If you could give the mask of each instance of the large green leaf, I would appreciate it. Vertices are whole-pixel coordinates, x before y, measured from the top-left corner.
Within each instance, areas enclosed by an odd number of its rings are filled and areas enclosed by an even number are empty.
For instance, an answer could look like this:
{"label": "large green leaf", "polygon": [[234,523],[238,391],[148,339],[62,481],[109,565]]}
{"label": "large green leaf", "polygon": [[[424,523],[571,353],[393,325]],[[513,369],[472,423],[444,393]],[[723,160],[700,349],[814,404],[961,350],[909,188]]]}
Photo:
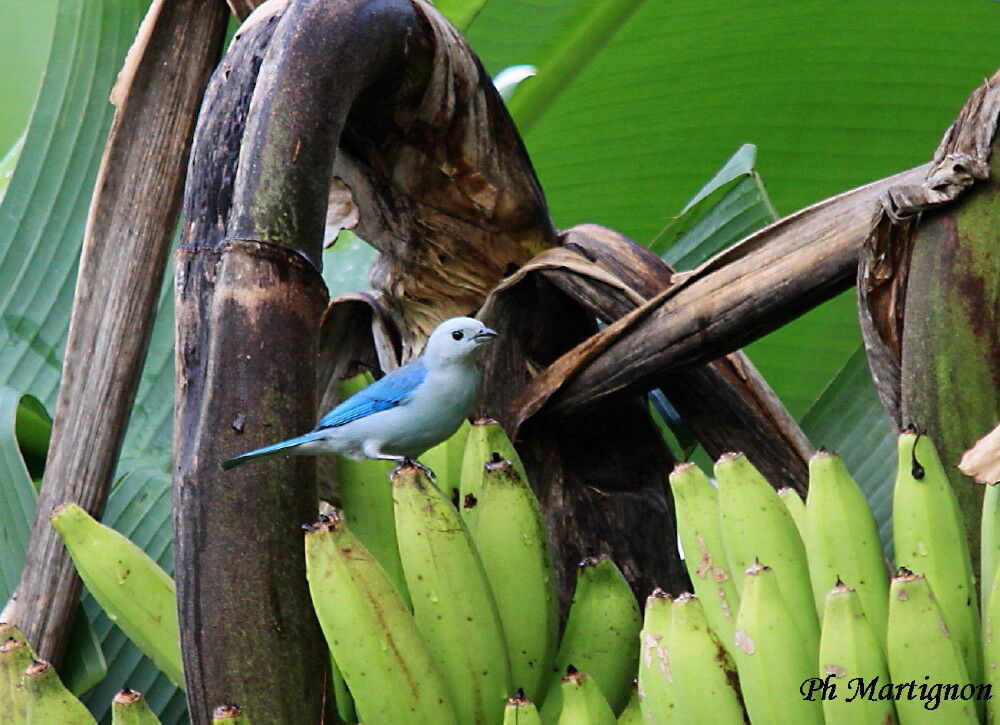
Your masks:
{"label": "large green leaf", "polygon": [[863,348],[859,347],[804,416],[802,420],[803,430],[814,444],[839,452],[843,461],[865,493],[878,525],[880,537],[888,556],[892,558],[891,502],[896,460],[895,438],[872,384]]}
{"label": "large green leaf", "polygon": [[[887,0],[877,3],[775,2],[679,1],[645,3],[614,33],[530,128],[525,140],[559,226],[591,222],[607,224],[641,241],[649,241],[732,152],[743,143],[756,143],[762,159],[759,167],[777,210],[787,213],[844,190],[925,161],[968,94],[998,66],[993,38],[1000,24],[1000,4],[983,0]],[[802,414],[858,345],[850,294],[827,305],[748,349],[750,356],[793,413]],[[547,40],[579,3],[550,0],[492,0],[468,31],[473,44],[494,71],[516,63],[536,63],[556,40]]]}
{"label": "large green leaf", "polygon": [[0,155],[19,137],[27,121],[38,91],[40,78],[48,56],[57,0],[35,0],[28,2],[21,0],[0,0],[0,17],[3,21],[0,25],[0,67],[3,71],[3,102],[0,106]]}

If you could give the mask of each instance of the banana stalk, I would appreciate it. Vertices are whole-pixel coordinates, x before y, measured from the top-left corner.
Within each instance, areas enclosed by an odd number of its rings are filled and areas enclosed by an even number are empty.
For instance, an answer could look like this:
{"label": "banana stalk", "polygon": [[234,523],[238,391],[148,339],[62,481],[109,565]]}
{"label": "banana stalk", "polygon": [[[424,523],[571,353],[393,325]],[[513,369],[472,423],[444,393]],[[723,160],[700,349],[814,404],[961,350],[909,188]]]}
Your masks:
{"label": "banana stalk", "polygon": [[669,479],[677,514],[677,529],[684,555],[685,565],[697,596],[702,603],[711,628],[731,655],[735,619],[739,606],[739,596],[728,564],[719,523],[718,492],[698,466],[692,463],[680,463],[675,467]]}
{"label": "banana stalk", "polygon": [[790,487],[782,487],[776,492],[791,516],[798,530],[801,537],[805,540],[805,504],[797,491]]}
{"label": "banana stalk", "polygon": [[416,467],[403,467],[392,475],[397,535],[405,578],[413,600],[414,617],[448,689],[460,723],[501,723],[503,716],[503,704],[512,690],[510,664],[497,606],[481,562],[459,513],[446,496]]}
{"label": "banana stalk", "polygon": [[541,725],[541,720],[537,709],[533,702],[526,698],[523,691],[519,689],[515,696],[507,700],[504,709],[503,725]]}
{"label": "banana stalk", "polygon": [[662,725],[681,721],[682,715],[678,707],[678,693],[673,677],[673,662],[668,647],[669,632],[672,618],[671,596],[657,588],[646,600],[643,625],[640,635],[640,651],[638,669],[638,695],[644,722],[648,725]]}
{"label": "banana stalk", "polygon": [[8,637],[0,646],[0,712],[13,725],[19,725],[27,722],[27,704],[26,693],[21,683],[25,670],[34,661],[34,654],[21,633],[9,626]]}
{"label": "banana stalk", "polygon": [[[823,712],[828,723],[843,723],[847,725],[878,725],[895,722],[895,711],[892,700],[873,700],[856,696],[856,683],[869,681],[875,678],[883,684],[889,680],[886,662],[883,653],[884,643],[868,620],[858,592],[839,581],[828,593],[825,602],[820,647],[819,676],[824,684],[834,685],[836,689],[830,690],[837,698],[827,697],[822,700]],[[819,696],[820,680],[815,680],[815,696]]]}
{"label": "banana stalk", "polygon": [[[409,607],[410,601],[403,574],[396,538],[391,486],[387,485],[393,464],[387,461],[367,460],[355,461],[336,455],[338,489],[342,516],[350,530],[365,546],[381,565]],[[370,374],[364,373],[339,382],[338,387],[342,401],[374,381]]]}
{"label": "banana stalk", "polygon": [[140,692],[126,688],[117,693],[112,700],[112,725],[160,725],[160,721],[153,713]]}
{"label": "banana stalk", "polygon": [[817,608],[822,612],[831,587],[840,580],[855,591],[867,620],[883,650],[888,609],[888,575],[876,526],[865,497],[837,455],[821,449],[809,462],[809,485],[806,507],[805,542],[813,591]]}
{"label": "banana stalk", "polygon": [[36,723],[48,725],[83,725],[96,722],[85,706],[70,693],[61,682],[54,668],[47,662],[36,660],[25,669],[21,682],[25,691],[26,707],[26,723]]}
{"label": "banana stalk", "polygon": [[174,581],[144,551],[116,531],[99,523],[76,504],[68,503],[57,507],[50,520],[54,529],[59,533],[84,584],[101,607],[132,642],[179,688],[184,685],[181,661]]}
{"label": "banana stalk", "polygon": [[225,705],[214,708],[212,718],[212,725],[249,725],[250,722],[248,717],[241,706],[237,705]]}
{"label": "banana stalk", "polygon": [[557,725],[616,725],[616,719],[613,711],[597,685],[590,676],[569,666],[566,673],[561,679],[562,706]]}
{"label": "banana stalk", "polygon": [[[731,572],[745,572],[757,561],[766,563],[780,591],[788,612],[802,638],[805,651],[818,652],[819,626],[815,604],[809,584],[809,571],[804,543],[794,522],[775,491],[743,454],[729,453],[721,456],[715,466],[715,474],[719,487],[719,507],[722,536]],[[742,584],[750,580],[745,575]],[[742,581],[737,579],[737,589]]]}
{"label": "banana stalk", "polygon": [[520,458],[501,426],[494,420],[487,418],[474,420],[467,433],[460,472],[459,507],[470,531],[474,536],[478,527],[478,512],[477,503],[486,462],[509,461],[523,481],[529,480]]}
{"label": "banana stalk", "polygon": [[890,679],[895,686],[906,688],[904,695],[896,698],[896,708],[901,723],[924,723],[932,721],[953,724],[979,722],[976,706],[972,701],[942,697],[941,689],[950,683],[960,689],[964,686],[973,687],[958,640],[952,636],[929,582],[924,576],[902,569],[891,582],[887,642],[887,656]]}
{"label": "banana stalk", "polygon": [[582,561],[577,571],[577,580],[562,639],[554,664],[554,678],[550,677],[542,710],[543,722],[554,723],[561,711],[562,677],[559,673],[572,666],[587,674],[599,688],[615,713],[624,708],[630,693],[631,682],[635,678],[639,651],[639,634],[642,622],[637,603],[628,584],[615,564],[606,557],[589,557]]}
{"label": "banana stalk", "polygon": [[679,711],[686,723],[709,725],[739,725],[747,721],[739,689],[735,664],[710,628],[700,602],[694,595],[685,592],[674,599],[671,608],[671,619],[666,638],[667,651],[670,656],[670,668]]}
{"label": "banana stalk", "polygon": [[927,436],[908,429],[897,440],[898,466],[893,497],[893,534],[896,560],[898,565],[925,576],[944,617],[948,630],[961,649],[969,673],[983,672],[977,600],[965,530],[954,493],[933,444]]}
{"label": "banana stalk", "polygon": [[[800,725],[824,722],[820,700],[804,700],[800,692],[801,684],[815,678],[819,652],[801,632],[782,595],[776,573],[768,567],[755,562],[745,573],[740,610],[737,618],[735,636],[735,657],[742,691],[750,721],[756,724],[793,723]],[[813,608],[811,595],[808,601],[809,610]]]}
{"label": "banana stalk", "polygon": [[513,684],[523,690],[529,699],[540,699],[540,688],[551,667],[558,643],[558,616],[553,564],[549,550],[547,534],[538,503],[527,482],[509,461],[485,463],[477,504],[479,524],[473,538],[496,601],[510,659]]}
{"label": "banana stalk", "polygon": [[404,601],[380,565],[337,515],[322,518],[305,534],[305,551],[308,581],[316,613],[329,647],[353,695],[359,715],[367,725],[391,725],[401,722],[430,725],[457,722],[444,682]]}

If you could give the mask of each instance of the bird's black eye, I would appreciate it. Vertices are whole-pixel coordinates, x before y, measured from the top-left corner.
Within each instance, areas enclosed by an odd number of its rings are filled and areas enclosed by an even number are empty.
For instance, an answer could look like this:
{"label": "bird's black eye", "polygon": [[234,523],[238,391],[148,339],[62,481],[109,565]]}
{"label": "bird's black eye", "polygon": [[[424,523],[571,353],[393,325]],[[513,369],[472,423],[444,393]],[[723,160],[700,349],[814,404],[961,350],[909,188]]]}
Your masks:
{"label": "bird's black eye", "polygon": [[464,336],[462,331],[457,330],[452,332],[452,336],[454,340],[458,341],[462,340]]}

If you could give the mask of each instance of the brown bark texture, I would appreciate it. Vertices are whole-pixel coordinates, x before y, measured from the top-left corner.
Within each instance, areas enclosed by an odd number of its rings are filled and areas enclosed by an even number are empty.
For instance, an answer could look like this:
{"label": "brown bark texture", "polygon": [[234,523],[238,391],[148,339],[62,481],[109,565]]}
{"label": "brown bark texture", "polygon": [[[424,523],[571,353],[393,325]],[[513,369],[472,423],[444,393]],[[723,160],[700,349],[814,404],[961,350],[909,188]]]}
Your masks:
{"label": "brown bark texture", "polygon": [[996,323],[1000,302],[1000,189],[996,131],[1000,105],[1000,76],[998,72],[971,95],[935,152],[931,166],[919,179],[889,189],[876,209],[858,269],[859,315],[873,381],[889,417],[897,430],[910,425],[928,432],[943,458],[963,514],[973,557],[977,560],[982,491],[954,467],[962,453],[993,427],[1000,416],[1000,338]]}
{"label": "brown bark texture", "polygon": [[65,502],[75,502],[96,517],[103,510],[139,380],[180,201],[186,159],[199,102],[222,41],[227,13],[224,3],[199,0],[157,1],[151,5],[111,96],[117,109],[98,175],[87,221],[49,452],[23,572],[12,606],[4,614],[22,629],[40,657],[59,663],[79,597],[80,583],[69,556],[48,520],[53,508]]}

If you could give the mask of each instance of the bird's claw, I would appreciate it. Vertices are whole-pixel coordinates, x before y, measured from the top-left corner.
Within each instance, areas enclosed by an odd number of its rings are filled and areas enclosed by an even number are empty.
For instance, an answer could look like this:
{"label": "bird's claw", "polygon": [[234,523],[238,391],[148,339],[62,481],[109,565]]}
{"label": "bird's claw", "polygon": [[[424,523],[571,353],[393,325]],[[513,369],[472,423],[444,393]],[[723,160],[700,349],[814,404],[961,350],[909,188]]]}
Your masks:
{"label": "bird's claw", "polygon": [[436,476],[434,472],[428,467],[414,459],[405,458],[403,465],[410,465],[415,467],[419,469],[424,473],[431,479],[436,480]]}

